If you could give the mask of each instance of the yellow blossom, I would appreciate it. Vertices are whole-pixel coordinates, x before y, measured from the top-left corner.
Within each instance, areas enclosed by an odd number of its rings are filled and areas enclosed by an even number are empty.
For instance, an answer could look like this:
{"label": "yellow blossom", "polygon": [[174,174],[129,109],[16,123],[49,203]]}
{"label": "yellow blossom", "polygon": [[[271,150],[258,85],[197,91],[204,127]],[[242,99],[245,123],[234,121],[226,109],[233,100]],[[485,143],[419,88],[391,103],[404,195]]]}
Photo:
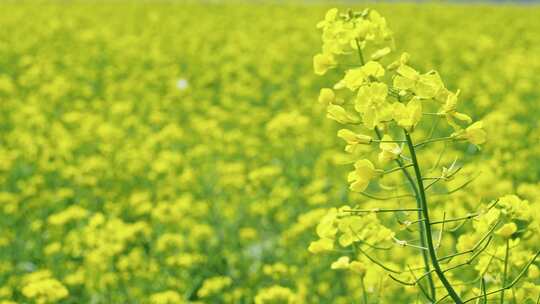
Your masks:
{"label": "yellow blossom", "polygon": [[315,73],[319,75],[324,75],[329,69],[334,68],[337,64],[337,63],[333,56],[329,54],[318,54],[314,56],[313,61],[313,65]]}
{"label": "yellow blossom", "polygon": [[496,231],[496,234],[501,236],[506,239],[511,237],[517,230],[517,225],[513,222],[512,222],[504,225]]}
{"label": "yellow blossom", "polygon": [[394,103],[393,116],[399,126],[405,129],[411,133],[422,117],[422,101],[418,98],[414,98],[405,105],[402,103]]}
{"label": "yellow blossom", "polygon": [[358,118],[349,113],[342,107],[338,105],[329,105],[327,108],[327,117],[336,121],[342,124],[355,123],[356,123],[360,120]]}
{"label": "yellow blossom", "polygon": [[464,139],[475,145],[480,145],[485,143],[486,141],[487,134],[483,127],[483,121],[477,121],[468,127],[464,130],[459,131],[452,134],[453,137],[459,139]]}
{"label": "yellow blossom", "polygon": [[354,166],[355,170],[349,173],[348,178],[350,185],[350,190],[357,192],[363,192],[367,187],[371,179],[372,179],[378,175],[378,172],[370,161],[366,159],[356,161]]}
{"label": "yellow blossom", "polygon": [[437,72],[432,71],[425,74],[421,74],[411,67],[404,64],[397,69],[397,75],[394,79],[393,84],[395,88],[402,90],[410,90],[419,98],[424,99],[428,99],[436,97],[441,92],[439,91],[444,90],[444,86]]}
{"label": "yellow blossom", "polygon": [[198,291],[197,290],[197,295],[202,298],[206,298],[216,294],[220,292],[224,289],[228,287],[232,284],[232,279],[228,277],[224,276],[216,276],[214,277],[208,278],[204,280],[202,285]]}
{"label": "yellow blossom", "polygon": [[316,241],[311,242],[308,248],[308,250],[312,253],[317,254],[322,253],[327,251],[331,251],[334,247],[334,239],[323,238]]}
{"label": "yellow blossom", "polygon": [[22,289],[22,294],[26,297],[34,300],[38,303],[43,304],[48,303],[52,303],[68,297],[69,293],[63,284],[57,280],[53,278],[45,278],[43,279],[31,281],[26,285]]}
{"label": "yellow blossom", "polygon": [[355,133],[353,131],[346,129],[340,129],[337,134],[338,136],[347,142],[347,144],[352,145],[365,144],[369,144],[373,141],[372,137],[367,135]]}
{"label": "yellow blossom", "polygon": [[338,9],[336,8],[332,8],[328,10],[323,21],[322,21],[317,24],[317,28],[321,28],[325,26],[326,26],[334,21],[335,21],[336,18],[338,14]]}
{"label": "yellow blossom", "polygon": [[256,295],[254,300],[255,304],[261,304],[282,303],[295,303],[296,296],[291,289],[279,285],[275,285],[270,287],[259,290]]}
{"label": "yellow blossom", "polygon": [[355,103],[355,110],[362,114],[363,125],[370,129],[373,129],[382,122],[390,121],[393,113],[393,106],[387,101],[388,87],[385,83],[371,83],[368,85],[362,86],[358,91],[357,97]]}
{"label": "yellow blossom", "polygon": [[446,116],[447,121],[454,129],[458,129],[459,127],[455,121],[455,119],[465,122],[469,124],[472,123],[472,119],[466,114],[457,112],[457,102],[460,91],[459,90],[455,93],[447,92],[446,101],[442,108],[438,113]]}
{"label": "yellow blossom", "polygon": [[349,264],[349,269],[354,272],[361,275],[361,276],[365,275],[366,270],[366,266],[361,262],[357,261],[354,261]]}
{"label": "yellow blossom", "polygon": [[345,77],[334,87],[337,89],[345,87],[351,90],[356,90],[366,82],[372,78],[375,79],[381,78],[385,73],[384,68],[378,62],[374,61],[369,61],[364,65],[358,68],[351,69],[346,72]]}
{"label": "yellow blossom", "polygon": [[347,269],[349,268],[349,264],[350,258],[346,256],[343,256],[331,264],[331,269]]}
{"label": "yellow blossom", "polygon": [[336,96],[333,90],[328,88],[322,88],[320,91],[319,97],[318,99],[319,103],[326,105],[328,105],[334,103],[336,99]]}
{"label": "yellow blossom", "polygon": [[182,299],[182,297],[176,291],[170,290],[169,291],[165,291],[157,293],[152,294],[150,297],[150,304],[181,304],[186,302]]}
{"label": "yellow blossom", "polygon": [[391,141],[393,141],[393,138],[388,135],[384,135],[382,139],[381,140],[380,147],[381,151],[378,156],[379,162],[383,163],[384,164],[392,160],[394,160],[398,158],[402,151],[401,147],[396,143]]}

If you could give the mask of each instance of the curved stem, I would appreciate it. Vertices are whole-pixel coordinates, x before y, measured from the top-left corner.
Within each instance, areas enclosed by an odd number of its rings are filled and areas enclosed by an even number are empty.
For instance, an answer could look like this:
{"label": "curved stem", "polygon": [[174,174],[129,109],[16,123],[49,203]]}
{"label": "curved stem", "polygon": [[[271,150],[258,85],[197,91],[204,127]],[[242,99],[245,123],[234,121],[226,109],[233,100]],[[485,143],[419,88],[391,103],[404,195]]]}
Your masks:
{"label": "curved stem", "polygon": [[427,144],[435,142],[444,141],[454,140],[454,138],[452,137],[443,137],[439,138],[429,139],[419,143],[415,144],[414,147],[417,148]]}
{"label": "curved stem", "polygon": [[[401,159],[398,158],[395,160],[399,167],[401,167],[404,175],[408,181],[411,188],[414,194],[416,200],[417,208],[417,215],[418,219],[422,219],[422,216],[420,196],[418,189],[411,175],[404,166],[404,165]],[[427,274],[428,272],[427,278],[429,286],[431,298],[428,300],[434,301],[436,298],[436,290],[432,275],[427,251],[422,250],[422,255],[425,271]],[[419,220],[418,225],[420,233],[420,244],[422,247],[426,247],[426,238],[424,226]],[[382,135],[376,126],[375,128],[375,132],[378,138],[381,139]]]}
{"label": "curved stem", "polygon": [[[427,277],[430,290],[431,297],[428,297],[429,300],[433,302],[436,298],[436,290],[432,275],[428,256],[426,251],[422,249],[422,255],[423,261],[425,268],[426,273],[429,273]],[[421,203],[419,195],[419,190],[416,185],[411,175],[406,168],[402,168],[402,171],[409,183],[411,188],[414,192],[417,206],[417,209],[422,209],[421,208]],[[418,223],[420,234],[420,245],[424,248],[426,245],[426,234],[424,230],[424,225],[420,222]],[[359,59],[362,66],[365,64],[363,53],[358,39],[355,39]],[[379,140],[382,140],[382,136],[380,132],[376,126],[375,131]],[[403,162],[399,158],[395,160],[399,167],[403,167]],[[420,210],[418,210],[417,212],[418,219],[422,218],[422,214]]]}
{"label": "curved stem", "polygon": [[[485,293],[486,297],[487,296],[501,292],[507,289],[513,288],[525,274],[529,268],[535,261],[540,255],[540,251],[537,251],[535,255],[532,258],[522,269],[516,278],[511,282],[508,285],[496,290]],[[485,295],[481,295],[479,296],[475,296],[461,303],[467,303],[477,299],[484,296]]]}
{"label": "curved stem", "polygon": [[396,167],[385,171],[382,173],[386,174],[393,173],[393,172],[401,170],[405,168],[413,166],[412,164],[406,164],[408,165]]}
{"label": "curved stem", "polygon": [[462,304],[463,302],[458,295],[444,274],[439,264],[434,246],[429,215],[428,206],[423,183],[422,175],[416,155],[415,147],[409,133],[404,129],[408,147],[414,167],[418,189],[422,212],[424,220],[423,222],[428,252],[435,272],[451,298],[453,299],[456,304]]}
{"label": "curved stem", "polygon": [[363,276],[361,279],[361,289],[363,296],[363,302],[364,304],[368,304],[367,292],[365,287],[364,278]]}
{"label": "curved stem", "polygon": [[[506,285],[506,280],[508,268],[509,250],[509,238],[506,242],[506,247],[504,263],[504,268],[502,280],[502,287],[505,287]],[[504,302],[504,298],[505,294],[504,289],[501,291],[500,298],[500,303],[503,304]]]}

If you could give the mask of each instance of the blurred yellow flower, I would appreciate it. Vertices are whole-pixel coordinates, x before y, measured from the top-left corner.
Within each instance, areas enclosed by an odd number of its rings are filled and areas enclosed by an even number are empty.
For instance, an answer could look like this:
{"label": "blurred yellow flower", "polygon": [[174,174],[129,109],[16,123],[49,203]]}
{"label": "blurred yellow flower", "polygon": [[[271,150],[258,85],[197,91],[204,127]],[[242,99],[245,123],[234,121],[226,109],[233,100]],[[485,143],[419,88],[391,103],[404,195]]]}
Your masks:
{"label": "blurred yellow flower", "polygon": [[348,177],[348,181],[350,184],[350,190],[357,192],[362,192],[366,189],[369,184],[370,180],[379,175],[372,162],[366,159],[362,159],[355,162],[354,166],[355,170],[349,173]]}

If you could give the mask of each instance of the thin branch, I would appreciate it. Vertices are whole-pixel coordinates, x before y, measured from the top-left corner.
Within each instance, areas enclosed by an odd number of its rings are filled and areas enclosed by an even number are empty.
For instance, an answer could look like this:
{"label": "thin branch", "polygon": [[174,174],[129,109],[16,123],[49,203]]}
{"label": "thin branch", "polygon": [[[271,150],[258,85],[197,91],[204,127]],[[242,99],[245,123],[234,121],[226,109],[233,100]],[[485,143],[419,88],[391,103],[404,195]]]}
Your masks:
{"label": "thin branch", "polygon": [[500,220],[498,220],[488,231],[473,247],[472,249],[457,253],[445,256],[446,257],[439,258],[439,262],[441,262],[445,260],[451,259],[457,256],[458,256],[474,252],[478,248],[479,248],[484,241],[489,238],[490,242],[491,240],[491,235],[496,228],[500,222]]}
{"label": "thin branch", "polygon": [[379,143],[406,143],[406,141],[404,140],[384,140],[376,139],[372,139],[372,142]]}
{"label": "thin branch", "polygon": [[483,304],[487,304],[488,302],[487,303],[486,287],[486,283],[484,278],[482,275],[481,280],[481,289],[483,297]]}
{"label": "thin branch", "polygon": [[407,143],[413,164],[420,196],[421,206],[424,220],[423,222],[425,229],[426,239],[426,243],[431,261],[433,267],[437,275],[452,299],[458,304],[463,303],[461,299],[442,271],[438,261],[433,242],[429,217],[428,205],[423,185],[422,176],[416,154],[415,147],[409,133],[405,130],[405,134],[407,141]]}
{"label": "thin branch", "polygon": [[416,285],[416,281],[414,282],[407,282],[400,279],[396,277],[391,274],[388,274],[391,279],[403,285],[410,286],[414,286]]}
{"label": "thin branch", "polygon": [[397,239],[398,238],[393,237],[394,240],[396,244],[402,247],[410,247],[423,250],[427,250],[427,248],[425,247],[420,246],[412,244],[410,244],[406,241]]}
{"label": "thin branch", "polygon": [[342,210],[342,212],[357,213],[379,213],[398,212],[416,211],[420,210],[416,208],[409,208],[389,209],[385,209],[376,208],[372,209],[358,209]]}
{"label": "thin branch", "polygon": [[452,137],[443,137],[439,138],[429,139],[422,142],[418,143],[414,145],[414,148],[418,148],[427,144],[435,142],[444,141],[454,140],[454,138]]}
{"label": "thin branch", "polygon": [[[502,279],[502,286],[503,288],[506,284],[506,279],[508,270],[509,250],[510,246],[509,245],[509,239],[507,239],[506,242],[506,246],[504,262],[504,267]],[[505,291],[504,288],[501,292],[500,297],[500,303],[503,304],[504,304],[504,295]]]}
{"label": "thin branch", "polygon": [[424,189],[426,191],[431,187],[444,178],[442,177],[436,177],[434,181],[427,185]]}
{"label": "thin branch", "polygon": [[431,116],[437,116],[442,117],[440,116],[445,116],[445,115],[441,113],[431,112],[424,112],[421,114]]}
{"label": "thin branch", "polygon": [[[424,289],[422,285],[421,284],[417,284],[422,293],[426,296],[426,298],[430,299],[431,302],[432,300],[425,290]],[[410,272],[413,277],[414,280],[415,278],[415,282],[418,282],[418,280],[409,265],[407,265],[408,268]]]}
{"label": "thin branch", "polygon": [[402,198],[407,197],[414,197],[414,195],[410,194],[402,194],[394,196],[388,197],[381,197],[364,192],[358,192],[362,195],[375,200],[389,200]]}
{"label": "thin branch", "polygon": [[434,303],[435,304],[436,304],[440,303],[448,297],[449,297],[449,294],[447,294],[441,298]]}
{"label": "thin branch", "polygon": [[[476,213],[471,213],[465,216],[445,220],[444,217],[442,221],[434,221],[430,223],[433,225],[442,224],[452,222],[465,220],[469,220],[484,214],[480,212],[474,212]],[[488,207],[484,212],[484,213],[487,212],[497,205],[499,199],[495,199]]]}
{"label": "thin branch", "polygon": [[[379,250],[389,250],[393,248],[392,246],[386,247],[382,247],[376,246],[365,241],[360,239],[358,236],[357,232],[353,231],[353,232],[357,237],[359,239],[358,241],[366,245],[371,248]],[[351,229],[352,231],[352,228]]]}
{"label": "thin branch", "polygon": [[365,65],[365,62],[362,52],[359,41],[357,40],[359,39],[355,39],[356,44],[359,58],[362,66]]}
{"label": "thin branch", "polygon": [[[413,178],[407,169],[401,169],[412,190],[416,201],[417,211],[417,217],[422,219],[422,204],[419,192],[419,189],[415,182]],[[420,237],[420,244],[425,247],[427,241],[426,237],[425,226],[423,223],[419,222],[418,224]],[[436,298],[436,291],[435,284],[431,275],[428,275],[428,282],[430,290],[430,294],[431,296],[427,298],[431,301]],[[431,268],[430,267],[428,252],[422,251],[422,258],[424,265],[425,272],[429,272]],[[398,166],[403,167],[403,163],[401,159],[405,159],[407,161],[411,161],[411,159],[407,158],[401,153],[395,161],[398,165]],[[382,136],[380,132],[376,126],[375,128],[375,132],[378,138],[382,140]]]}
{"label": "thin branch", "polygon": [[518,282],[524,275],[532,264],[538,257],[540,255],[540,251],[539,250],[527,264],[526,264],[518,275],[511,283],[504,287],[497,290],[488,292],[483,295],[476,296],[469,299],[463,302],[463,303],[467,303],[477,299],[477,298],[487,296],[498,293],[511,288],[518,283]]}
{"label": "thin branch", "polygon": [[363,300],[364,304],[368,304],[367,292],[365,287],[364,278],[363,276],[361,279],[361,288],[363,296]]}
{"label": "thin branch", "polygon": [[398,274],[403,273],[403,271],[396,270],[382,264],[383,263],[379,261],[372,257],[368,254],[360,247],[354,247],[357,249],[371,261],[380,267],[387,271]]}
{"label": "thin branch", "polygon": [[449,191],[444,193],[434,193],[431,195],[448,195],[456,192],[463,189],[475,180],[479,175],[476,175],[461,185],[452,190]]}
{"label": "thin branch", "polygon": [[428,138],[431,139],[433,138],[433,135],[438,126],[441,117],[439,116],[438,115],[433,123],[429,133]]}
{"label": "thin branch", "polygon": [[393,172],[405,169],[406,168],[411,167],[414,165],[412,164],[408,164],[406,165],[397,167],[384,171],[384,174],[392,173]]}
{"label": "thin branch", "polygon": [[444,142],[444,146],[441,152],[438,157],[438,158],[436,162],[433,166],[433,167],[428,170],[428,172],[432,172],[434,170],[439,166],[443,156],[446,151],[448,144],[447,146],[447,142]]}
{"label": "thin branch", "polygon": [[441,229],[439,235],[438,241],[436,246],[434,247],[438,250],[440,248],[442,240],[442,236],[444,232],[445,224],[446,212],[443,212],[443,220]]}
{"label": "thin branch", "polygon": [[[443,273],[445,273],[454,269],[467,265],[471,264],[488,246],[491,240],[491,237],[489,240],[483,248],[477,252],[472,256],[465,262],[442,270]],[[428,273],[424,273],[423,275],[419,277],[419,280],[428,275],[430,274]],[[418,281],[414,281],[416,282],[408,283],[413,285],[418,283]],[[430,270],[430,272],[434,272],[436,270],[432,269],[434,270]]]}

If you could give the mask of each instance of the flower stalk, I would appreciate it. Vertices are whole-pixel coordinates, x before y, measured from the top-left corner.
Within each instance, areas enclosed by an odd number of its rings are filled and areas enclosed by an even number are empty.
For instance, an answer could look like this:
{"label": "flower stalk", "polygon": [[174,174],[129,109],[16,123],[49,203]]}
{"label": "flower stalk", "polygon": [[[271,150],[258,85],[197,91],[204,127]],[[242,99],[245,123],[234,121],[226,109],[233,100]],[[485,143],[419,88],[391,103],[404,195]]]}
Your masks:
{"label": "flower stalk", "polygon": [[[395,161],[401,169],[408,183],[413,192],[416,201],[417,209],[417,213],[419,232],[420,242],[420,246],[426,247],[426,238],[425,225],[421,223],[423,222],[422,204],[420,198],[420,194],[417,186],[408,170],[405,168],[403,163],[399,157]],[[428,299],[432,301],[436,300],[436,291],[435,284],[432,277],[430,264],[428,254],[429,253],[423,250],[421,251],[425,272],[428,274],[427,277],[429,288],[429,295]],[[378,138],[383,138],[378,128],[375,128],[375,131]]]}
{"label": "flower stalk", "polygon": [[423,224],[428,252],[434,270],[442,284],[443,284],[449,295],[454,301],[457,304],[463,303],[461,299],[446,277],[440,266],[434,245],[429,214],[429,208],[424,189],[423,180],[419,164],[417,158],[414,144],[410,135],[407,131],[404,131],[407,144],[413,165],[419,192],[419,198],[421,205],[421,209],[423,220],[421,223]]}
{"label": "flower stalk", "polygon": [[[350,154],[345,160],[354,164],[354,168],[347,176],[350,191],[369,198],[368,204],[376,204],[380,201],[394,201],[397,205],[361,209],[359,205],[330,208],[317,226],[318,240],[311,243],[308,249],[314,253],[332,251],[337,246],[344,248],[353,246],[354,256],[342,256],[332,264],[334,268],[345,269],[365,275],[365,270],[377,275],[384,270],[394,281],[406,286],[415,286],[431,304],[451,301],[458,304],[471,302],[460,297],[472,291],[467,286],[458,293],[455,286],[463,286],[464,273],[459,273],[449,282],[450,271],[469,267],[477,262],[487,266],[474,282],[482,283],[480,290],[484,299],[500,291],[501,304],[504,300],[504,290],[512,288],[523,274],[507,285],[507,275],[513,265],[508,258],[510,239],[525,236],[515,223],[532,222],[526,211],[520,212],[529,205],[515,196],[507,196],[492,200],[488,208],[479,208],[478,212],[458,215],[442,210],[442,219],[432,220],[430,215],[433,211],[428,202],[427,192],[434,196],[449,195],[464,189],[478,177],[479,171],[469,174],[457,187],[442,184],[453,180],[458,173],[466,172],[457,157],[447,165],[443,165],[443,155],[449,142],[468,142],[478,148],[487,140],[482,121],[475,121],[466,114],[458,111],[458,99],[460,91],[449,91],[437,71],[420,72],[410,65],[408,53],[403,53],[392,61],[384,60],[395,48],[392,33],[383,17],[373,10],[342,13],[332,8],[317,26],[322,30],[322,52],[314,56],[313,61],[315,74],[323,75],[330,70],[347,64],[343,78],[329,88],[321,88],[319,102],[326,106],[327,117],[345,126],[337,135],[347,143],[344,151]],[[388,263],[373,250],[396,248],[396,246],[414,248],[419,260],[412,262],[401,259],[394,264]],[[487,291],[483,280],[491,262],[500,264],[501,260],[505,264],[501,288],[497,291]],[[418,152],[436,142],[444,143],[444,148],[427,168],[424,176],[420,165]],[[501,237],[506,243],[506,258],[494,260],[487,247],[499,245]],[[424,117],[434,115],[430,128],[414,134],[428,134],[415,142],[412,135],[415,130],[426,126]],[[443,250],[443,233],[451,233],[457,241],[453,247]],[[399,176],[388,177],[389,183],[376,183],[387,174],[400,171],[404,174],[401,182]],[[348,56],[358,57],[359,66],[350,65],[350,60],[341,60]],[[437,278],[446,293],[437,298]],[[445,120],[452,131],[436,129]],[[364,268],[363,263],[374,263],[382,269]],[[449,250],[454,253],[438,258],[438,252]],[[378,153],[367,146],[378,143]],[[400,224],[399,229],[391,229],[385,225]],[[365,130],[373,130],[376,136],[365,135]],[[391,195],[377,195],[383,191],[393,191]],[[411,282],[401,276],[408,275],[415,279]],[[475,224],[470,227],[463,225],[474,220]],[[467,234],[470,230],[477,234],[473,238]],[[458,223],[445,230],[447,223]],[[364,293],[374,287],[372,282],[370,288],[362,288]],[[435,130],[443,134],[434,138]],[[437,113],[426,112],[438,107]],[[417,208],[404,204],[413,204],[413,197]],[[411,229],[413,224],[417,224],[418,229]],[[440,174],[434,173],[440,167]],[[367,279],[363,284],[371,284]]]}

